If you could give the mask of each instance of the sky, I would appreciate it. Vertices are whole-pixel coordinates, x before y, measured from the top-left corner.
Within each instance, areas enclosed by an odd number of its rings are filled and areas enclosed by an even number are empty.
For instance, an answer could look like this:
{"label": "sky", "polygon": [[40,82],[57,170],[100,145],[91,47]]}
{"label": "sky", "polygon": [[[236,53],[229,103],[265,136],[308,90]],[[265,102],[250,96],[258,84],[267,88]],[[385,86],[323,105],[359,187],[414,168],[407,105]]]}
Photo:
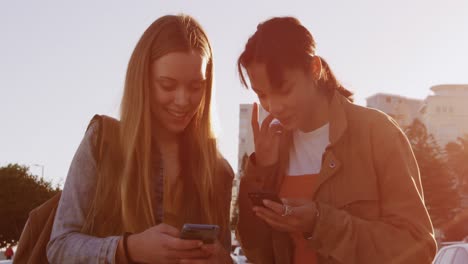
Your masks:
{"label": "sky", "polygon": [[17,163],[29,166],[32,173],[40,176],[44,167],[44,177],[55,185],[63,185],[73,156],[83,136],[88,123],[94,114],[104,114],[118,117],[127,63],[135,45],[146,28],[159,17],[168,14],[186,13],[195,17],[206,30],[214,51],[216,91],[214,99],[216,128],[220,150],[236,171],[237,160],[239,104],[256,102],[253,91],[242,89],[236,71],[236,61],[250,35],[254,33],[258,23],[274,16],[295,16],[311,31],[317,43],[317,54],[326,59],[341,82],[355,93],[355,103],[365,105],[367,97],[377,93],[387,93],[422,99],[431,94],[430,86],[441,84],[468,84],[468,0],[404,0],[382,1],[369,0],[287,1],[238,0],[234,1],[184,1],[170,0],[136,1],[106,0],[100,1],[26,0],[22,1],[0,1],[0,167],[10,163]]}

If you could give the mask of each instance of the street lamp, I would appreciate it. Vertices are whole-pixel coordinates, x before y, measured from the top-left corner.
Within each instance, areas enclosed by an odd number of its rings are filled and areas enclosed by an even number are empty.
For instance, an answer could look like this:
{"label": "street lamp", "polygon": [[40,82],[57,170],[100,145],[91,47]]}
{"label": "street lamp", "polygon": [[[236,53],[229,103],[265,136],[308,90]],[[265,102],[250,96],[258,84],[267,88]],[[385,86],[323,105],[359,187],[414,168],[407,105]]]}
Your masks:
{"label": "street lamp", "polygon": [[32,164],[32,165],[37,167],[41,167],[41,178],[44,178],[44,165],[40,164]]}

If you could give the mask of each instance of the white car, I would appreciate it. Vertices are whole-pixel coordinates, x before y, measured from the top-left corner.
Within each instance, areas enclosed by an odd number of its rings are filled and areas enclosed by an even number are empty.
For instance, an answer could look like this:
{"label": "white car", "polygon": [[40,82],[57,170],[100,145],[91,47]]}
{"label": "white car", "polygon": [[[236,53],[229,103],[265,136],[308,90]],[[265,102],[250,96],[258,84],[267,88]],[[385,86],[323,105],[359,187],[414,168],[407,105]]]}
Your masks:
{"label": "white car", "polygon": [[239,264],[245,264],[250,263],[247,260],[247,259],[243,252],[241,247],[236,247],[232,253],[231,254],[231,258],[233,259],[234,263]]}
{"label": "white car", "polygon": [[468,243],[458,243],[443,247],[442,247],[438,252],[433,263],[434,264],[464,264],[468,263]]}

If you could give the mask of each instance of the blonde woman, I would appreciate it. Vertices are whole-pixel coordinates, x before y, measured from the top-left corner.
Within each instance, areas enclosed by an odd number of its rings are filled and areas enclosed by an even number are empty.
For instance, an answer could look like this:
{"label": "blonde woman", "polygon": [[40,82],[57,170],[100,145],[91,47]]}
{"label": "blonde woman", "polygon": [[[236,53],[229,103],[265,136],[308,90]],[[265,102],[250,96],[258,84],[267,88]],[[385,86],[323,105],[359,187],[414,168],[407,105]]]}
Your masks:
{"label": "blonde woman", "polygon": [[[229,252],[230,246],[229,213],[233,172],[229,165],[219,154],[211,128],[210,114],[213,74],[213,61],[212,50],[205,32],[193,18],[185,15],[160,17],[145,31],[133,52],[128,67],[121,107],[120,121],[98,116],[93,119],[73,159],[57,211],[50,241],[47,248],[48,261],[52,263],[231,263]],[[215,224],[221,228],[218,240],[211,245],[198,240],[185,240],[180,238],[180,231],[184,223]]]}

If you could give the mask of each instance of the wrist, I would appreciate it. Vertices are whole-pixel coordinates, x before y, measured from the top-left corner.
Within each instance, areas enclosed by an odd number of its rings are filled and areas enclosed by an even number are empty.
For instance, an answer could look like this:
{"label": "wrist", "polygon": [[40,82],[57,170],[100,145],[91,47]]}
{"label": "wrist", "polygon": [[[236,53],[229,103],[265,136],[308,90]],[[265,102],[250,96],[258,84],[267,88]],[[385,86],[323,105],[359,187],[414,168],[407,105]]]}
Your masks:
{"label": "wrist", "polygon": [[127,238],[127,261],[129,261],[129,263],[142,263],[146,262],[142,258],[143,254],[140,254],[139,249],[141,248],[137,245],[140,245],[139,240],[139,235],[137,234],[129,234]]}
{"label": "wrist", "polygon": [[303,237],[308,240],[314,239],[313,238],[313,236],[316,229],[317,224],[320,218],[320,211],[317,203],[314,203],[315,211],[313,220],[310,225],[310,227],[307,231],[303,233]]}

